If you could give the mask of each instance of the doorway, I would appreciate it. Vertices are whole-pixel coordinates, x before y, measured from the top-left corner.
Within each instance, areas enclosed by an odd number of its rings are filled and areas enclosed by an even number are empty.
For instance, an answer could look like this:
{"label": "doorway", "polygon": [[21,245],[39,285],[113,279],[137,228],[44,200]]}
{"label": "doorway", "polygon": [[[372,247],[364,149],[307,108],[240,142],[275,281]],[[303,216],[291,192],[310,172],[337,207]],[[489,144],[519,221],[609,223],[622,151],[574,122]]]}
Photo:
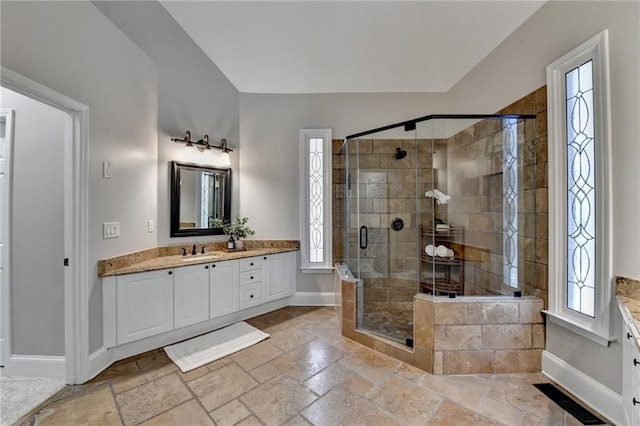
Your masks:
{"label": "doorway", "polygon": [[[8,191],[9,202],[2,204],[0,222],[4,227],[3,240],[1,308],[2,312],[2,372],[8,375],[59,378],[71,384],[84,382],[89,374],[88,332],[87,211],[87,159],[86,140],[89,108],[69,98],[3,67],[0,74],[0,90],[8,90],[56,113],[60,137],[55,146],[43,135],[45,147],[29,146],[26,151],[27,167],[23,165],[20,183],[3,181],[4,189],[0,195],[4,197]],[[11,265],[30,266],[32,270],[50,271],[62,284],[53,284],[46,273],[31,279],[30,287],[26,293],[11,295],[12,281],[18,269]],[[38,246],[47,244],[37,230],[38,225],[42,229],[57,228],[55,242],[57,249],[48,248],[51,265],[43,265],[37,252]],[[27,175],[37,183],[26,194],[32,203],[28,209],[41,211],[29,211],[19,218],[15,208],[20,198],[25,196],[22,187],[25,169]],[[20,242],[17,234],[6,238],[8,230],[19,230],[15,225],[23,218],[36,231],[21,232]],[[37,158],[50,163],[43,177],[36,168]],[[53,296],[45,300],[36,294],[53,289],[47,287],[54,287]],[[5,177],[19,173],[14,160],[7,175],[5,166]],[[14,151],[10,157],[15,159],[19,134],[14,132]],[[17,109],[12,119],[15,129],[21,116]],[[55,189],[47,188],[43,182],[48,179],[55,181]],[[50,123],[39,122],[35,127],[49,128]],[[35,332],[28,329],[30,321],[36,324]],[[38,316],[45,316],[52,324],[39,320]],[[57,210],[56,214],[47,215],[49,210]],[[35,333],[37,340],[27,334]]]}

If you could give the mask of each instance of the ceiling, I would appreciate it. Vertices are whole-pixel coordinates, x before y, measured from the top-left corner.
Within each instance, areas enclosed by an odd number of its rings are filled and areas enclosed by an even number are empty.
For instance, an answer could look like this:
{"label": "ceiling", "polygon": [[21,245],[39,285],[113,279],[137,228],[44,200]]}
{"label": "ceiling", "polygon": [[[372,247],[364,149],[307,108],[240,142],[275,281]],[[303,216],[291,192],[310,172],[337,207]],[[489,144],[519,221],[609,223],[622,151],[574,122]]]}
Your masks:
{"label": "ceiling", "polygon": [[185,1],[165,0],[160,2],[239,91],[245,93],[321,93],[446,92],[536,11],[545,1],[312,1]]}

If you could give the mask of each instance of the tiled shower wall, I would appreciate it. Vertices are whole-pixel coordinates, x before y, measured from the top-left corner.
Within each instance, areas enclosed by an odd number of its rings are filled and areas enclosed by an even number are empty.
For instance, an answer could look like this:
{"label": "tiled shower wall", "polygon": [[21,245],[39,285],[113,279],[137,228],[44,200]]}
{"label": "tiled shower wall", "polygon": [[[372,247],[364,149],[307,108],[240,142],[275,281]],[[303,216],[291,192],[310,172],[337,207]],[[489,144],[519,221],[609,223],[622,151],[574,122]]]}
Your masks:
{"label": "tiled shower wall", "polygon": [[[362,218],[370,228],[369,237],[371,249],[366,249],[361,262],[364,272],[398,273],[409,270],[415,271],[418,259],[415,251],[418,219],[429,225],[432,215],[432,200],[419,197],[422,217],[415,218],[415,155],[419,155],[419,163],[425,166],[418,171],[419,194],[434,186],[453,197],[448,205],[437,206],[434,215],[464,229],[462,245],[465,268],[465,294],[488,294],[509,293],[514,290],[502,285],[502,162],[500,120],[485,120],[458,133],[447,140],[419,141],[417,154],[414,140],[360,140],[360,166],[370,174],[370,181],[361,184],[360,190],[371,198],[361,206]],[[546,90],[546,85],[502,109],[498,114],[536,114],[536,120],[527,120],[522,137],[518,141],[518,255],[518,282],[523,294],[541,297],[547,307],[548,220]],[[333,142],[333,252],[335,261],[346,261],[343,244],[345,199],[344,186],[345,172],[344,155],[337,155],[343,140]],[[372,284],[365,301],[404,301],[414,288],[399,289],[397,280],[378,279]],[[388,229],[394,216],[405,218],[405,230],[396,233]],[[354,225],[349,232],[350,254],[357,253],[357,229]],[[398,145],[409,153],[403,160],[396,160],[394,153]],[[390,251],[387,243],[398,244]]]}
{"label": "tiled shower wall", "polygon": [[[358,145],[360,170],[359,175],[360,181],[357,189],[354,170],[351,200],[345,197],[345,155],[338,155],[342,141],[333,141],[333,189],[334,197],[333,248],[335,261],[345,261],[354,266],[356,254],[360,254],[361,276],[368,279],[364,291],[365,302],[411,302],[417,290],[417,269],[420,261],[418,247],[420,220],[430,219],[432,215],[432,200],[422,197],[418,198],[421,215],[416,215],[416,189],[420,194],[433,186],[434,146],[440,146],[440,161],[446,161],[446,146],[442,140],[433,145],[431,140],[362,139],[350,143],[349,152],[355,152],[355,145]],[[349,231],[349,259],[345,259],[344,240],[345,203],[350,203]],[[357,232],[360,224],[368,227],[368,246],[364,251],[358,247]],[[404,228],[400,231],[392,231],[391,224],[396,217],[404,220]],[[356,211],[356,190],[360,191],[360,221],[358,226]],[[398,147],[408,152],[405,158],[396,159],[395,154]],[[419,166],[416,174],[416,161]]]}
{"label": "tiled shower wall", "polygon": [[538,296],[547,302],[547,247],[548,239],[546,91],[544,86],[500,111],[499,114],[536,114],[536,120],[523,120],[518,122],[517,160],[518,282],[518,289],[504,285],[503,272],[503,178],[504,138],[501,120],[484,120],[452,136],[447,143],[449,194],[452,198],[448,206],[448,213],[451,223],[464,229],[465,294],[483,295],[498,294],[511,294],[514,290],[521,290],[524,295]]}

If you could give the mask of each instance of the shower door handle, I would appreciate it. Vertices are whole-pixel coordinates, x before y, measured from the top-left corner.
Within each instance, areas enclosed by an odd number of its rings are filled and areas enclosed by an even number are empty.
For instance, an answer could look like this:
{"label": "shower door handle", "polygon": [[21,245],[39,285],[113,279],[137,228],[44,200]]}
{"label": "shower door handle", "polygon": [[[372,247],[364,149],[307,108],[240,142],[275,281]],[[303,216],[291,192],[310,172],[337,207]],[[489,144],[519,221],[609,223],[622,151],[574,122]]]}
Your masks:
{"label": "shower door handle", "polygon": [[360,243],[360,248],[362,249],[366,249],[368,245],[368,228],[364,225],[360,227],[360,239],[359,237]]}

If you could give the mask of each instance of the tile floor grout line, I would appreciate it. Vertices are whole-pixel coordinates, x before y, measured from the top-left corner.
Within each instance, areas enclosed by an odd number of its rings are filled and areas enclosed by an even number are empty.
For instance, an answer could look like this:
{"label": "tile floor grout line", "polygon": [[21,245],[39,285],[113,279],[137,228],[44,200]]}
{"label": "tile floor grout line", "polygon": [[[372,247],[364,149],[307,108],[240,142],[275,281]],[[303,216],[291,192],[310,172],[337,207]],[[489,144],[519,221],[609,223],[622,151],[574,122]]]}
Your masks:
{"label": "tile floor grout line", "polygon": [[115,392],[114,392],[111,380],[109,380],[108,384],[110,391],[112,395],[113,401],[115,405],[120,421],[123,426],[125,425],[124,418],[121,411],[120,405],[117,400]]}
{"label": "tile floor grout line", "polygon": [[[189,381],[185,380],[180,374],[177,374],[180,381],[181,381],[193,398],[203,410],[213,423],[217,425],[217,423],[211,416],[208,410],[205,408],[200,399],[189,385]],[[197,379],[213,372],[207,369],[208,373],[201,376],[197,377],[192,380],[193,381]],[[183,404],[188,402],[190,400],[186,400]],[[181,374],[186,374],[185,372]]]}

